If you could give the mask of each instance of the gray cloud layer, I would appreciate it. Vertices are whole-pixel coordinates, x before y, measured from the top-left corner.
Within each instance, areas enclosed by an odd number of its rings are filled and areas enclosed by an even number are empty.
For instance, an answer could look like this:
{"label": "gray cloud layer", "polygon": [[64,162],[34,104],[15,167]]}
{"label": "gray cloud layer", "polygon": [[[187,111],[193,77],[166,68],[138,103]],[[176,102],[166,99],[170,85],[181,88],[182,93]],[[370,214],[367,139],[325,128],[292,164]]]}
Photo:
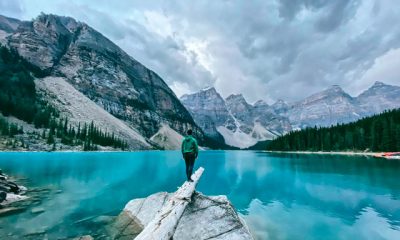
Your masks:
{"label": "gray cloud layer", "polygon": [[110,1],[104,0],[70,1],[60,0],[48,1],[40,0],[32,1],[26,0],[14,1],[0,0],[0,14],[25,19],[32,19],[41,12],[71,16],[90,25],[111,39],[135,58],[162,76],[178,95],[195,91],[212,84],[225,96],[234,93],[242,93],[250,102],[260,99],[271,101],[281,98],[291,101],[299,99],[334,84],[338,84],[355,96],[377,80],[394,84],[400,83],[397,60],[400,56],[400,29],[397,25],[400,20],[400,7],[395,0],[283,0],[261,1],[164,1],[160,0],[148,1],[132,0]]}

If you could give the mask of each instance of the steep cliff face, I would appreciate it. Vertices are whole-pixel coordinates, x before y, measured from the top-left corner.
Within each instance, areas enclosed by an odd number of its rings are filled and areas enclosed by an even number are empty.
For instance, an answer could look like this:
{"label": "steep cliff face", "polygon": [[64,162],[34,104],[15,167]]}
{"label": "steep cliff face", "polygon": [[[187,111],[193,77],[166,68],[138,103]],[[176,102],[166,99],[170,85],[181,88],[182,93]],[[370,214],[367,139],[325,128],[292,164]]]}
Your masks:
{"label": "steep cliff face", "polygon": [[12,29],[12,33],[5,37],[6,44],[17,51],[23,57],[46,72],[50,76],[55,76],[64,78],[75,88],[97,104],[116,117],[124,121],[130,126],[136,129],[146,138],[150,138],[159,131],[162,126],[166,124],[179,133],[183,134],[189,128],[193,129],[195,134],[203,142],[203,132],[197,126],[189,113],[177,98],[173,92],[159,76],[128,55],[121,49],[105,37],[84,23],[78,22],[71,18],[43,14],[32,21],[21,22],[17,28]]}

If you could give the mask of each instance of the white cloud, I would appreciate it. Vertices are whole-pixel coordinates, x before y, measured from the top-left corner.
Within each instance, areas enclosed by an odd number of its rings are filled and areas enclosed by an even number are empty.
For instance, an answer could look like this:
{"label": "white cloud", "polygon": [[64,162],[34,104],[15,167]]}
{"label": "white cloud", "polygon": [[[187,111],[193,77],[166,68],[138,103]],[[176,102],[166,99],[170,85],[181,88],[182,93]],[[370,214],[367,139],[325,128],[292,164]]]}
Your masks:
{"label": "white cloud", "polygon": [[185,94],[191,92],[190,87],[187,83],[183,82],[175,81],[170,85],[170,87],[178,97],[180,97]]}
{"label": "white cloud", "polygon": [[106,0],[56,0],[52,1],[38,0],[34,1],[24,0],[17,1],[12,5],[8,1],[0,0],[0,13],[19,18],[30,19],[42,12],[71,16],[92,26],[116,43],[136,59],[160,75],[180,95],[185,92],[192,92],[212,84],[225,97],[232,93],[242,93],[251,102],[262,98],[270,102],[279,98],[291,101],[296,100],[335,84],[339,84],[353,95],[363,90],[376,80],[392,83],[398,75],[394,70],[397,60],[379,60],[390,51],[400,48],[400,30],[395,22],[400,22],[399,7],[396,0],[339,0],[335,1],[303,0],[245,1],[241,2],[223,1],[169,1],[157,0],[153,1],[127,0],[115,1],[111,4]]}
{"label": "white cloud", "polygon": [[376,81],[380,81],[389,84],[396,85],[400,85],[400,48],[396,49],[393,49],[376,59],[373,66],[367,70],[361,79],[351,86],[354,92],[358,94],[362,92],[360,90],[366,89]]}

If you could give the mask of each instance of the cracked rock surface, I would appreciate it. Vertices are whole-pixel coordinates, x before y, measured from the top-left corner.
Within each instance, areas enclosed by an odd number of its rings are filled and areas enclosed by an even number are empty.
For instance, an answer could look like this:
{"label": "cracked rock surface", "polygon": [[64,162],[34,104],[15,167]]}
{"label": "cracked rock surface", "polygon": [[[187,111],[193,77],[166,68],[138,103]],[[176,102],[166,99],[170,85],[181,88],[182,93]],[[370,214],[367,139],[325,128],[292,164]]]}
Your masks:
{"label": "cracked rock surface", "polygon": [[[186,239],[211,239],[230,240],[253,239],[244,221],[240,218],[232,205],[229,201],[226,196],[206,196],[196,191],[192,197],[191,201],[185,210],[177,225],[173,238],[175,240]],[[134,239],[154,217],[172,195],[166,192],[160,192],[151,195],[145,198],[131,200],[125,207],[123,211],[118,217],[115,223],[110,230],[113,239]]]}

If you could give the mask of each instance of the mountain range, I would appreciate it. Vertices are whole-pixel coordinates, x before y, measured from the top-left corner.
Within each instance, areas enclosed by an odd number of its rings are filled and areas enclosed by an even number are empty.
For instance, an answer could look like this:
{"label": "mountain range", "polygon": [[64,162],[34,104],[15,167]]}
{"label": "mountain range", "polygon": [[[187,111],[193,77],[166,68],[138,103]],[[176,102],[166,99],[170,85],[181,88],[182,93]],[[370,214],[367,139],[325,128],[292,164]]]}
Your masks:
{"label": "mountain range", "polygon": [[232,94],[225,99],[213,88],[207,88],[195,93],[183,95],[180,100],[191,113],[195,121],[203,130],[205,134],[229,145],[241,148],[247,148],[261,141],[269,140],[293,130],[317,126],[328,126],[355,121],[361,118],[379,113],[389,109],[400,108],[400,87],[386,84],[377,81],[369,88],[356,97],[349,96],[341,87],[334,85],[327,89],[293,103],[288,103],[280,99],[271,105],[261,100],[250,105],[241,94]]}

